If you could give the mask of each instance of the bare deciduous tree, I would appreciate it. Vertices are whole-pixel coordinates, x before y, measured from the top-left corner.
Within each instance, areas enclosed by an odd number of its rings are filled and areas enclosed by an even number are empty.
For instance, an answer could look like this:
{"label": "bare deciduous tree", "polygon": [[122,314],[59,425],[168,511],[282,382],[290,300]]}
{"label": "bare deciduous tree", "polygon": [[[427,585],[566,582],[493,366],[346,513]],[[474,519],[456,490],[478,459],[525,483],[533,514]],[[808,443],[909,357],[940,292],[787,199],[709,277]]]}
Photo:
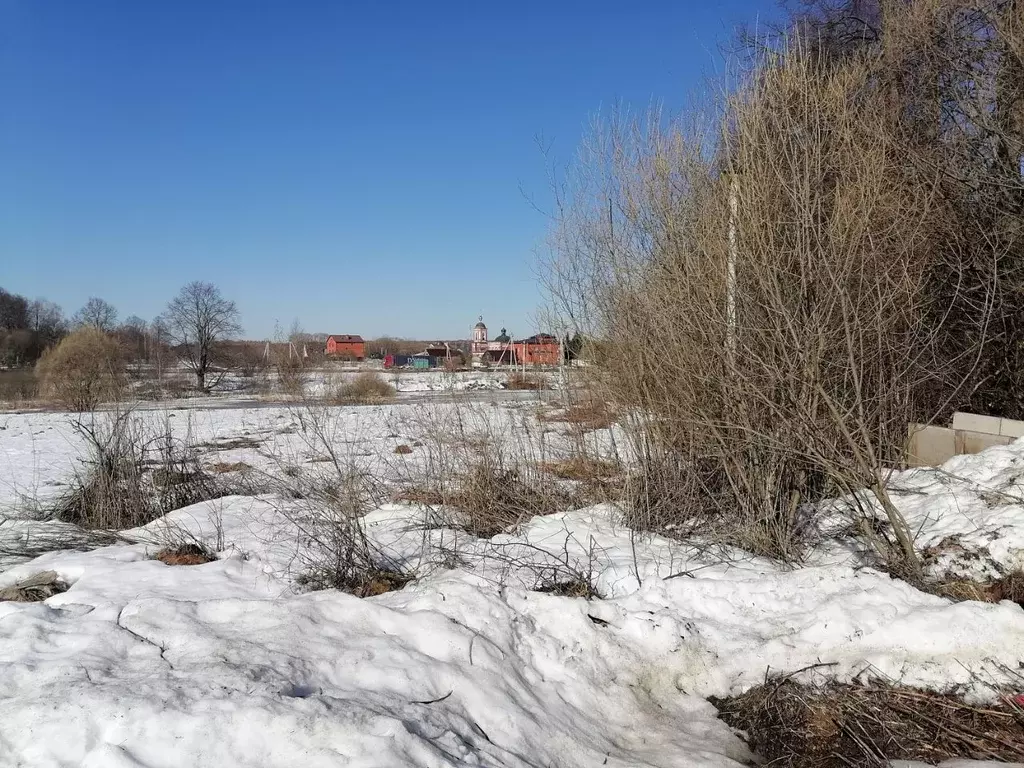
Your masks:
{"label": "bare deciduous tree", "polygon": [[64,316],[63,311],[59,305],[42,297],[31,302],[29,306],[29,321],[30,327],[37,335],[43,348],[60,340],[67,333],[67,322]]}
{"label": "bare deciduous tree", "polygon": [[176,346],[183,362],[195,375],[198,390],[206,392],[210,387],[207,378],[215,363],[218,343],[240,333],[239,312],[234,302],[224,298],[217,287],[210,283],[195,281],[183,287],[178,295],[169,304],[163,318],[163,323],[171,343]]}
{"label": "bare deciduous tree", "polygon": [[26,328],[28,324],[28,302],[23,296],[11,293],[0,287],[0,330],[17,330]]}
{"label": "bare deciduous tree", "polygon": [[113,331],[117,324],[118,312],[112,304],[98,297],[90,297],[85,304],[73,317],[72,323],[77,327],[92,326],[106,333]]}

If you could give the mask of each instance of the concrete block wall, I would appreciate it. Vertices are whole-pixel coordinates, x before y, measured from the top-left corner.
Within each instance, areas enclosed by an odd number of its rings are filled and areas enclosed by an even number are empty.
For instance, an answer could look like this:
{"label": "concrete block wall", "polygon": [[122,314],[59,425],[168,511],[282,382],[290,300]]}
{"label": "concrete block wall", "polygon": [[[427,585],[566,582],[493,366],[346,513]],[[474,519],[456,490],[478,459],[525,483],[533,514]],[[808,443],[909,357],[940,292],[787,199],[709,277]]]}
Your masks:
{"label": "concrete block wall", "polygon": [[911,424],[907,460],[908,467],[937,466],[956,455],[975,454],[990,447],[1009,444],[1019,437],[1024,437],[1024,421],[1005,419],[962,412],[956,412],[953,417],[951,427]]}

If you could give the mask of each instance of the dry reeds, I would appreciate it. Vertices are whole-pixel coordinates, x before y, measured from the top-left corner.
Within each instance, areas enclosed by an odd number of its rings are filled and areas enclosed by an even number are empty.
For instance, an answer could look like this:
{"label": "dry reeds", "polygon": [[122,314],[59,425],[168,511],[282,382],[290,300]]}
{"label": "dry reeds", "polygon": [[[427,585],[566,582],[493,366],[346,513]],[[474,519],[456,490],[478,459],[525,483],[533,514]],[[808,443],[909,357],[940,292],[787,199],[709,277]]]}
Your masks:
{"label": "dry reeds", "polygon": [[893,760],[918,760],[933,764],[960,758],[1018,762],[1024,759],[1024,710],[1010,702],[980,706],[970,705],[954,696],[884,684],[858,685],[833,684],[821,689],[786,680],[770,682],[732,699],[712,700],[726,723],[747,732],[751,748],[769,760],[769,764],[794,768],[846,768],[863,765],[880,768]]}

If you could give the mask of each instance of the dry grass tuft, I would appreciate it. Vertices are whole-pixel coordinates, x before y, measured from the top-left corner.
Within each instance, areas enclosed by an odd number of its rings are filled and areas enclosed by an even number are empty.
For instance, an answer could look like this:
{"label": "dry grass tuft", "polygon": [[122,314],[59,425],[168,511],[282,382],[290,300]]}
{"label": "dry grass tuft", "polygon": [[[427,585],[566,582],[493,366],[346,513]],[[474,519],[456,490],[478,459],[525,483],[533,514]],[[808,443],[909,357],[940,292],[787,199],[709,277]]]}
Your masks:
{"label": "dry grass tuft", "polygon": [[52,596],[67,591],[68,585],[62,581],[54,571],[44,571],[27,578],[12,586],[0,589],[0,602],[6,601],[15,602],[41,602]]}
{"label": "dry grass tuft", "polygon": [[353,379],[343,384],[337,391],[336,400],[339,404],[372,404],[390,402],[396,396],[396,389],[377,373],[368,371],[359,374]]}
{"label": "dry grass tuft", "polygon": [[445,504],[446,496],[442,491],[436,489],[423,487],[409,487],[395,492],[392,497],[393,501],[430,506],[440,506]]}
{"label": "dry grass tuft", "polygon": [[991,589],[993,597],[996,601],[1003,600],[1010,600],[1024,607],[1024,571],[1019,570],[1013,572],[992,584]]}
{"label": "dry grass tuft", "polygon": [[198,544],[188,543],[173,547],[168,547],[161,550],[154,555],[154,559],[164,563],[169,566],[187,566],[200,565],[215,561],[216,557]]}
{"label": "dry grass tuft", "polygon": [[450,524],[481,538],[487,538],[509,531],[531,517],[549,514],[578,506],[579,497],[547,482],[532,468],[513,469],[485,460],[474,465],[449,483],[414,485],[399,490],[392,497],[394,501],[416,504],[439,508],[444,507],[454,511]]}
{"label": "dry grass tuft", "polygon": [[540,464],[540,469],[561,479],[585,482],[601,481],[619,474],[619,468],[611,462],[584,456],[576,456],[569,459],[558,461],[551,461]]}
{"label": "dry grass tuft", "polygon": [[554,582],[537,587],[534,591],[559,596],[574,598],[580,598],[588,600],[602,597],[596,590],[591,583],[584,579],[580,578]]}
{"label": "dry grass tuft", "polygon": [[313,591],[336,589],[361,598],[372,597],[393,591],[398,591],[414,579],[411,575],[387,569],[371,569],[346,578],[339,578],[337,571],[312,571],[299,577],[298,583]]}
{"label": "dry grass tuft", "polygon": [[991,760],[1020,761],[1024,756],[1024,710],[1010,703],[972,707],[953,696],[881,684],[866,686],[833,684],[821,689],[782,679],[751,690],[737,697],[712,700],[727,724],[747,732],[751,748],[767,759],[771,765],[798,768],[848,768],[852,766],[881,766],[892,760],[919,760],[934,764],[945,760],[965,758]]}
{"label": "dry grass tuft", "polygon": [[407,455],[413,453],[413,448],[408,445],[402,444],[396,447],[393,452],[399,455]]}
{"label": "dry grass tuft", "polygon": [[544,390],[549,388],[549,384],[543,376],[519,373],[512,373],[507,378],[505,384],[505,388],[509,390]]}
{"label": "dry grass tuft", "polygon": [[617,415],[611,404],[604,400],[593,398],[582,402],[572,404],[567,408],[552,414],[543,414],[538,416],[538,420],[545,423],[567,423],[584,432],[610,428],[617,421]]}
{"label": "dry grass tuft", "polygon": [[924,591],[955,601],[973,601],[994,603],[1006,600],[1012,601],[1024,607],[1024,571],[1017,570],[995,581],[983,582],[960,578],[926,582],[918,585]]}
{"label": "dry grass tuft", "polygon": [[217,462],[206,466],[209,470],[216,474],[223,474],[237,472],[243,472],[253,469],[250,465],[244,462]]}
{"label": "dry grass tuft", "polygon": [[568,494],[543,483],[533,482],[519,470],[506,468],[484,461],[472,467],[459,487],[445,499],[445,503],[463,513],[461,521],[467,531],[485,539],[508,531],[531,517],[550,514],[573,507],[573,501]]}

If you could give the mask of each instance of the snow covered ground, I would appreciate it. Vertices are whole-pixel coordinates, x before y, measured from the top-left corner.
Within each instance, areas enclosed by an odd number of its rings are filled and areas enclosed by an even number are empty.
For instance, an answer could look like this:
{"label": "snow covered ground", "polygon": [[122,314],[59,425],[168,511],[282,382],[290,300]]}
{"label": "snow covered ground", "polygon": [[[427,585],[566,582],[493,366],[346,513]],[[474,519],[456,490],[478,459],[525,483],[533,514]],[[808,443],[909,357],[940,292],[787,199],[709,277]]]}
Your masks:
{"label": "snow covered ground", "polygon": [[[0,589],[52,569],[70,588],[40,603],[0,603],[0,765],[164,767],[191,766],[728,766],[755,759],[705,699],[740,692],[776,673],[845,680],[882,675],[939,691],[959,687],[980,699],[1010,680],[1024,656],[1024,612],[1016,604],[951,603],[853,562],[844,551],[823,550],[812,566],[790,570],[740,552],[702,549],[660,537],[634,537],[619,524],[616,508],[604,505],[535,518],[515,532],[484,540],[436,524],[416,505],[385,504],[366,517],[368,535],[383,552],[417,576],[401,590],[363,600],[334,590],[306,593],[298,581],[308,567],[306,502],[269,495],[230,497],[187,507],[92,551],[54,551],[0,571]],[[897,499],[925,546],[946,544],[945,566],[1008,569],[1021,562],[1024,528],[1018,475],[1024,466],[1024,444],[896,476]],[[456,404],[416,404],[330,409],[331,439],[349,455],[385,471],[422,458],[426,445],[396,459],[394,448],[426,441],[437,424],[466,420],[472,429],[553,456],[576,440],[536,420],[533,404],[481,404],[465,415]],[[35,519],[75,468],[81,447],[65,414],[0,415],[0,528],[15,542],[57,525]],[[320,459],[295,409],[149,410],[140,416],[200,443],[204,462],[244,463],[269,476],[290,466],[313,472]],[[163,565],[151,555],[170,540],[200,540],[219,554],[215,562],[189,567]],[[589,601],[534,590],[566,579],[586,579],[600,596]],[[588,436],[597,450],[612,444],[607,429]]]}

